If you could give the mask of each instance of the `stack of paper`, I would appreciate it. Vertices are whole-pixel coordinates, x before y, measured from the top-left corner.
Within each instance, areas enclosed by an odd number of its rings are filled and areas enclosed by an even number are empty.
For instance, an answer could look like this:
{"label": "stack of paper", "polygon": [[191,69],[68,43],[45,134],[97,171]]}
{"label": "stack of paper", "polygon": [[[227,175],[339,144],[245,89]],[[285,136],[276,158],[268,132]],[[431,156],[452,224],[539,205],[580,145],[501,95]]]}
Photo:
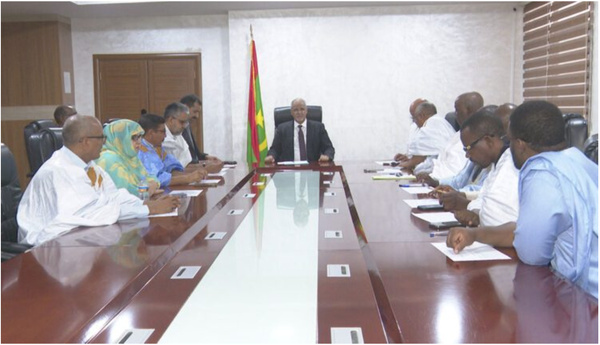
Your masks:
{"label": "stack of paper", "polygon": [[398,175],[393,175],[387,174],[389,175],[376,175],[372,176],[373,181],[374,180],[399,180],[412,181],[417,179],[414,175],[404,175],[396,174]]}

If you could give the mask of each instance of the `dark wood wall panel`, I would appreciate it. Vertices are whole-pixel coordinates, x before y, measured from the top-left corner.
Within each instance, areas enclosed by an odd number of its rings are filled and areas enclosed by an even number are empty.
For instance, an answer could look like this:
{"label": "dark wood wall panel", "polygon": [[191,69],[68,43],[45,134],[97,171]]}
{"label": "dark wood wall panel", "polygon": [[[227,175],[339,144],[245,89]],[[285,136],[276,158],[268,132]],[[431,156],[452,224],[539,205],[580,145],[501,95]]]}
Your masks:
{"label": "dark wood wall panel", "polygon": [[59,46],[59,22],[2,22],[2,40],[1,44],[2,56],[1,66],[2,70],[2,106],[54,105],[63,103]]}

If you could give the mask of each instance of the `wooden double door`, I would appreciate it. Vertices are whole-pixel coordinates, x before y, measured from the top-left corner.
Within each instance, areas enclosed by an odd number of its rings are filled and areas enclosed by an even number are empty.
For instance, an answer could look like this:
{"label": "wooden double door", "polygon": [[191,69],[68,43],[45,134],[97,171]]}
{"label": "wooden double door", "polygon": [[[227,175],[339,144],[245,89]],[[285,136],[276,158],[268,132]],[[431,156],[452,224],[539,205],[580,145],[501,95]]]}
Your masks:
{"label": "wooden double door", "polygon": [[[162,116],[165,108],[168,104],[179,100],[185,95],[193,93],[197,95],[202,99],[201,78],[201,53],[174,53],[170,54],[139,54],[117,55],[94,55],[95,113],[102,123],[112,118],[124,118],[136,121],[140,118],[142,108],[148,112]],[[190,122],[191,129],[194,133],[199,149],[203,150],[203,125],[202,113],[197,121]]]}

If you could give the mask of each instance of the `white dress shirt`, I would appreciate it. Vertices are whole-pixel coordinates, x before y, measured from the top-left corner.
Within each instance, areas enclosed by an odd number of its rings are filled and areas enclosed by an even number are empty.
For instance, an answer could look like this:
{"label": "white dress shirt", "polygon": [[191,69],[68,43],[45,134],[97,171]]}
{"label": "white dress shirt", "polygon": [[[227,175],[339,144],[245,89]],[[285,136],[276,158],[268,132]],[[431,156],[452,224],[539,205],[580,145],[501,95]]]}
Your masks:
{"label": "white dress shirt", "polygon": [[440,153],[437,158],[433,159],[433,169],[430,175],[434,179],[438,180],[446,178],[450,178],[458,174],[466,164],[468,160],[463,149],[463,145],[460,138],[460,130],[452,136],[447,144]]}
{"label": "white dress shirt", "polygon": [[298,130],[301,125],[302,127],[302,131],[303,131],[305,146],[307,143],[306,139],[307,131],[307,120],[306,120],[301,124],[297,123],[299,122],[294,121],[294,161],[301,161],[300,155],[299,142],[299,138],[298,140],[299,135]]}
{"label": "white dress shirt", "polygon": [[168,153],[173,155],[181,164],[185,168],[192,160],[191,154],[189,150],[189,146],[185,140],[182,135],[173,135],[169,130],[168,126],[165,126],[166,136],[164,140],[162,145],[164,150]]}
{"label": "white dress shirt", "polygon": [[468,204],[467,210],[479,212],[480,224],[483,226],[497,226],[509,222],[516,222],[519,211],[518,184],[519,172],[514,165],[510,149],[506,149],[492,169],[485,180],[477,198]]}
{"label": "white dress shirt", "polygon": [[[19,205],[17,219],[19,226],[19,242],[38,245],[74,228],[80,226],[100,226],[112,224],[118,220],[142,217],[146,217],[149,213],[148,207],[144,205],[142,201],[124,189],[117,189],[109,175],[92,161],[88,165],[65,146],[54,153],[52,157],[42,165],[31,181],[24,194]],[[87,169],[94,169],[101,183],[92,184],[87,174]]]}

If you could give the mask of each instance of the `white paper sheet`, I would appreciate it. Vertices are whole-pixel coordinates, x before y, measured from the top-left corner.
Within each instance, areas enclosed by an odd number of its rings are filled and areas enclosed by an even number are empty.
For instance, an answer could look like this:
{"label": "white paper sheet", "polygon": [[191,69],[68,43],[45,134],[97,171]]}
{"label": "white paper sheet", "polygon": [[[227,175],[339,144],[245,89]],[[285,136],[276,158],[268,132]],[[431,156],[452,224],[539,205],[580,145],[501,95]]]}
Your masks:
{"label": "white paper sheet", "polygon": [[372,178],[374,180],[398,180],[411,181],[416,179],[417,178],[413,175],[403,175],[397,174],[398,176],[390,174],[386,174],[388,175],[373,175]]}
{"label": "white paper sheet", "polygon": [[222,170],[220,172],[216,173],[210,173],[209,172],[208,177],[221,177],[225,176],[227,172]]}
{"label": "white paper sheet", "polygon": [[496,249],[486,244],[475,242],[472,245],[465,248],[459,253],[455,254],[452,248],[447,247],[445,242],[436,242],[431,244],[449,258],[454,261],[477,261],[500,260],[510,260],[510,258]]}
{"label": "white paper sheet", "polygon": [[426,194],[432,191],[433,189],[430,187],[402,187],[402,191],[403,190],[410,194]]}
{"label": "white paper sheet", "polygon": [[199,196],[202,192],[202,190],[175,190],[170,193],[171,194],[185,194],[189,197],[194,197]]}
{"label": "white paper sheet", "polygon": [[194,185],[213,185],[217,184],[222,180],[218,179],[204,179],[198,182],[192,183],[190,184]]}
{"label": "white paper sheet", "polygon": [[284,162],[279,162],[276,164],[281,165],[307,165],[309,164],[308,161],[282,161]]}
{"label": "white paper sheet", "polygon": [[424,220],[430,223],[443,222],[457,221],[457,220],[452,212],[429,212],[425,213],[412,213],[412,215],[416,217]]}
{"label": "white paper sheet", "polygon": [[177,207],[174,211],[167,213],[159,214],[149,215],[148,217],[152,218],[155,217],[165,217],[178,216],[178,210]]}
{"label": "white paper sheet", "polygon": [[412,208],[417,208],[418,206],[427,205],[439,205],[439,200],[437,199],[404,199],[406,200],[402,200]]}

